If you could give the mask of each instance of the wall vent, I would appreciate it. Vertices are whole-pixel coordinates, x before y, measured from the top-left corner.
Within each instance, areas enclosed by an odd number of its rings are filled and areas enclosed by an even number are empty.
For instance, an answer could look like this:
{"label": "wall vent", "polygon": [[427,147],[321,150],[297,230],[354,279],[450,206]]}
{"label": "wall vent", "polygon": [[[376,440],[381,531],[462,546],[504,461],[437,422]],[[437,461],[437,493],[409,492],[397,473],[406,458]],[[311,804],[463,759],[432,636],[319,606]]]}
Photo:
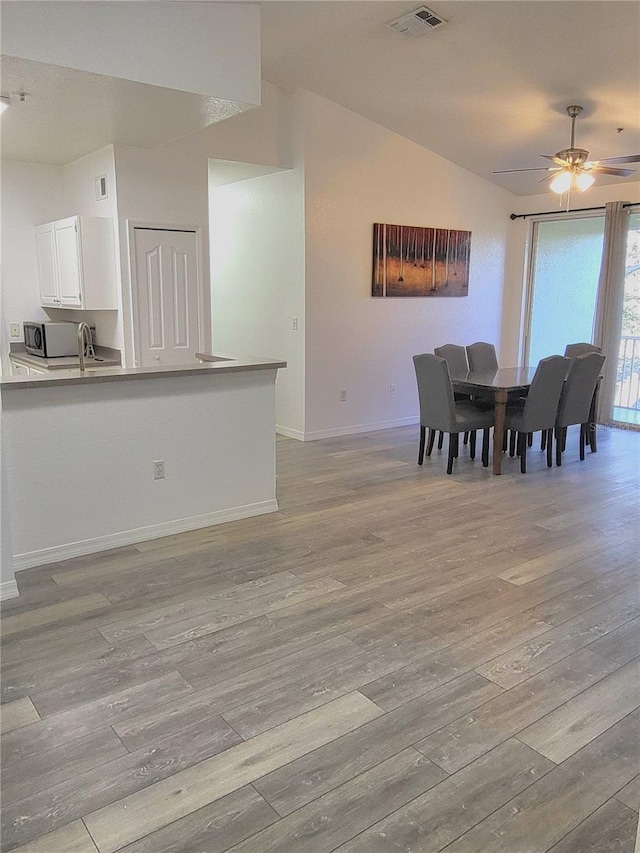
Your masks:
{"label": "wall vent", "polygon": [[425,6],[422,6],[417,8],[410,13],[392,21],[388,25],[392,30],[406,38],[415,38],[439,27],[443,26],[446,22],[443,18]]}
{"label": "wall vent", "polygon": [[107,174],[101,176],[95,177],[95,196],[97,201],[107,199],[108,197],[108,193]]}

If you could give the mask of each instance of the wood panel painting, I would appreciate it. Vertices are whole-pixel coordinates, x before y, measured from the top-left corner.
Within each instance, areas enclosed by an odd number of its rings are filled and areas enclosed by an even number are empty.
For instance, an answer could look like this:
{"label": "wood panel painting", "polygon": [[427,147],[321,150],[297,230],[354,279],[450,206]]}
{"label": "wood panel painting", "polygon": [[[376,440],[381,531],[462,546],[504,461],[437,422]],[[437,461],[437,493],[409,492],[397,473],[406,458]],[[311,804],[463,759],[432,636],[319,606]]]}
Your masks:
{"label": "wood panel painting", "polygon": [[373,264],[372,297],[460,297],[468,295],[471,231],[393,225],[375,223],[373,227]]}

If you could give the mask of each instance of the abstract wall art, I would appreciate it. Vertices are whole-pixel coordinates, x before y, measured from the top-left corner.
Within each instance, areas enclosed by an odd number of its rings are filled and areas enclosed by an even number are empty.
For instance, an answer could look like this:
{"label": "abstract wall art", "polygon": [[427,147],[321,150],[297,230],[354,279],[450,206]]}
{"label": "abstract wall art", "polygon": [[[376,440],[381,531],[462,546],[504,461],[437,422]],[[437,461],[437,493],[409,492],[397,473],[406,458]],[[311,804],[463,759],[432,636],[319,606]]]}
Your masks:
{"label": "abstract wall art", "polygon": [[468,295],[471,231],[374,223],[373,228],[373,260],[372,297],[462,297]]}

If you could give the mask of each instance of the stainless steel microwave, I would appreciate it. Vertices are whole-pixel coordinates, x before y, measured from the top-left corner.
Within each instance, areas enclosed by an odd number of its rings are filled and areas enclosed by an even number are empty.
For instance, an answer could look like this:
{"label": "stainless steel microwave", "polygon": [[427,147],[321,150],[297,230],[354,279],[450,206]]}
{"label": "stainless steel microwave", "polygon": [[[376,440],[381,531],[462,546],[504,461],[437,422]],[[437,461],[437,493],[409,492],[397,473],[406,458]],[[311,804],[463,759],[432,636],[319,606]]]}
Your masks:
{"label": "stainless steel microwave", "polygon": [[78,344],[77,340],[78,324],[66,322],[24,322],[23,326],[25,347],[26,351],[33,355],[50,358],[55,357],[72,356],[78,354]]}

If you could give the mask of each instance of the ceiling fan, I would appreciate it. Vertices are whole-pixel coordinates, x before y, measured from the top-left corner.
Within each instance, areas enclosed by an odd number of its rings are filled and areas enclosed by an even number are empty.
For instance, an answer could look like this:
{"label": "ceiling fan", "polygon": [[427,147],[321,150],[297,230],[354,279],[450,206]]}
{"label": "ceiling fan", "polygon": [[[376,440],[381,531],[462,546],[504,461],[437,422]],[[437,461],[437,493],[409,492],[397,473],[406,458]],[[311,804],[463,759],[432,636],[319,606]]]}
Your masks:
{"label": "ceiling fan", "polygon": [[570,146],[557,152],[553,155],[541,155],[546,159],[551,160],[556,166],[522,169],[498,170],[492,174],[537,171],[545,171],[549,173],[540,182],[551,179],[550,188],[553,192],[561,194],[573,188],[583,191],[587,190],[595,181],[595,174],[603,174],[621,177],[633,175],[635,170],[616,168],[609,164],[640,163],[640,154],[589,161],[589,151],[575,147],[575,121],[583,110],[583,106],[571,105],[567,108],[567,113],[571,119],[571,131]]}

